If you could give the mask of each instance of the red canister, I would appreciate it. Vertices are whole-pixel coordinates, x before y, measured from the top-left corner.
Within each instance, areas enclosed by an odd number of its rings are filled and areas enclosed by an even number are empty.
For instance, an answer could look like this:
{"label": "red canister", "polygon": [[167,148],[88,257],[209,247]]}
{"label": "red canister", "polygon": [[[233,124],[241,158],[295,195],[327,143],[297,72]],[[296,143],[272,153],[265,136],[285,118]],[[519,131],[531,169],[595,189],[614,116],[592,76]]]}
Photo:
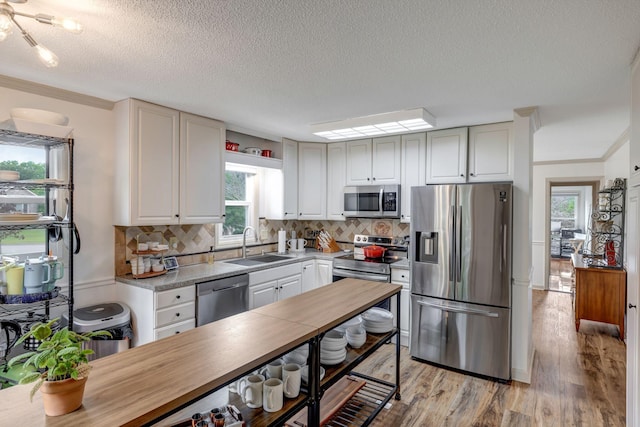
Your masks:
{"label": "red canister", "polygon": [[264,150],[263,148],[261,155],[265,157],[270,157],[268,158],[272,157],[272,150]]}

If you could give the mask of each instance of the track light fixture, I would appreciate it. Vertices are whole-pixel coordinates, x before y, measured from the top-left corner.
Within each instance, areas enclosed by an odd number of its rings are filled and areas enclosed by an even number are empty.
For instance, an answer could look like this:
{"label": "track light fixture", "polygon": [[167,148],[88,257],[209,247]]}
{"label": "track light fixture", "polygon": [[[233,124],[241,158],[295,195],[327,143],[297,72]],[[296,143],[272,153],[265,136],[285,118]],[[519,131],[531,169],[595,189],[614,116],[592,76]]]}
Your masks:
{"label": "track light fixture", "polygon": [[14,26],[19,30],[27,43],[34,49],[42,63],[47,67],[54,67],[58,65],[58,57],[51,51],[38,42],[16,21],[15,17],[20,16],[33,19],[41,23],[60,27],[73,33],[78,33],[82,32],[82,25],[71,18],[61,18],[45,14],[38,14],[34,15],[18,12],[8,3],[26,3],[27,0],[12,0],[0,1],[0,41],[5,40],[12,32]]}

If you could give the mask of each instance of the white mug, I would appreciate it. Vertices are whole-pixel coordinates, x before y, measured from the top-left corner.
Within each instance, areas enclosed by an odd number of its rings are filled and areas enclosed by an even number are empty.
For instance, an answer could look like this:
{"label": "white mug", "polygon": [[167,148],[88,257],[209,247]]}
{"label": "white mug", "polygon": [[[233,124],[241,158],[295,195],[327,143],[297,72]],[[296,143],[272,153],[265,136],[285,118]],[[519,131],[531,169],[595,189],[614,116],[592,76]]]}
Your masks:
{"label": "white mug", "polygon": [[282,368],[282,373],[283,387],[284,395],[288,398],[295,398],[299,395],[301,383],[301,366],[295,363],[285,364]]}
{"label": "white mug", "polygon": [[282,359],[275,359],[267,364],[265,367],[260,370],[260,374],[268,378],[275,378],[282,379],[282,367],[284,363]]}
{"label": "white mug", "polygon": [[257,375],[252,375],[242,379],[240,384],[240,388],[242,388],[244,384],[244,389],[241,395],[243,403],[252,408],[260,408],[263,404],[263,385],[265,382],[265,377],[259,374]]}
{"label": "white mug", "polygon": [[300,238],[298,239],[297,240],[297,249],[300,250],[304,249],[304,248],[307,244],[307,240],[305,239]]}
{"label": "white mug", "polygon": [[298,249],[297,245],[298,239],[289,239],[287,242],[287,246],[288,246],[290,250],[295,251]]}
{"label": "white mug", "polygon": [[270,412],[276,412],[282,409],[283,405],[283,384],[282,380],[275,378],[264,381],[263,390],[263,407],[265,411]]}

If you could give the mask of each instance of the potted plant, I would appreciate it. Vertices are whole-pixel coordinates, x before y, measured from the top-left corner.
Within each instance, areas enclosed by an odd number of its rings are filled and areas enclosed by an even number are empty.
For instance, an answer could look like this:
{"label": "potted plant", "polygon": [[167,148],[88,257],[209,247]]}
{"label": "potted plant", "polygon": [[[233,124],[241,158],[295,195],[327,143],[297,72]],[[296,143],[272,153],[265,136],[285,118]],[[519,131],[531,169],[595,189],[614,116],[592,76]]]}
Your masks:
{"label": "potted plant", "polygon": [[81,406],[85,385],[90,367],[87,356],[93,354],[94,350],[81,348],[84,341],[88,341],[97,336],[112,336],[108,331],[95,331],[79,334],[65,327],[54,332],[54,327],[60,319],[56,318],[46,323],[38,323],[33,325],[29,332],[20,337],[16,344],[24,342],[27,338],[32,337],[41,342],[36,350],[16,356],[9,361],[9,367],[22,361],[24,367],[32,366],[38,370],[22,378],[18,384],[25,384],[35,382],[30,394],[31,401],[36,392],[40,390],[42,394],[45,413],[50,416],[58,416],[74,411]]}

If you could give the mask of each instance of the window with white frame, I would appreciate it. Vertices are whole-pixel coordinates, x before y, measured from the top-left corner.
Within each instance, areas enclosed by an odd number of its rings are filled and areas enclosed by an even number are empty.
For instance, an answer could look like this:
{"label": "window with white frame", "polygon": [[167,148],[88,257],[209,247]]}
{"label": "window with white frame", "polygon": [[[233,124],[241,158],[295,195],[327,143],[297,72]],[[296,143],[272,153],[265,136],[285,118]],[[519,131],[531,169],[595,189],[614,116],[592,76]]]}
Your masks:
{"label": "window with white frame", "polygon": [[[258,209],[257,205],[258,197],[257,169],[248,166],[230,163],[226,163],[225,174],[225,222],[216,225],[216,248],[224,247],[241,246],[243,237],[243,231],[247,225],[257,230],[258,222]],[[256,243],[255,233],[247,233],[246,239],[247,243]]]}

